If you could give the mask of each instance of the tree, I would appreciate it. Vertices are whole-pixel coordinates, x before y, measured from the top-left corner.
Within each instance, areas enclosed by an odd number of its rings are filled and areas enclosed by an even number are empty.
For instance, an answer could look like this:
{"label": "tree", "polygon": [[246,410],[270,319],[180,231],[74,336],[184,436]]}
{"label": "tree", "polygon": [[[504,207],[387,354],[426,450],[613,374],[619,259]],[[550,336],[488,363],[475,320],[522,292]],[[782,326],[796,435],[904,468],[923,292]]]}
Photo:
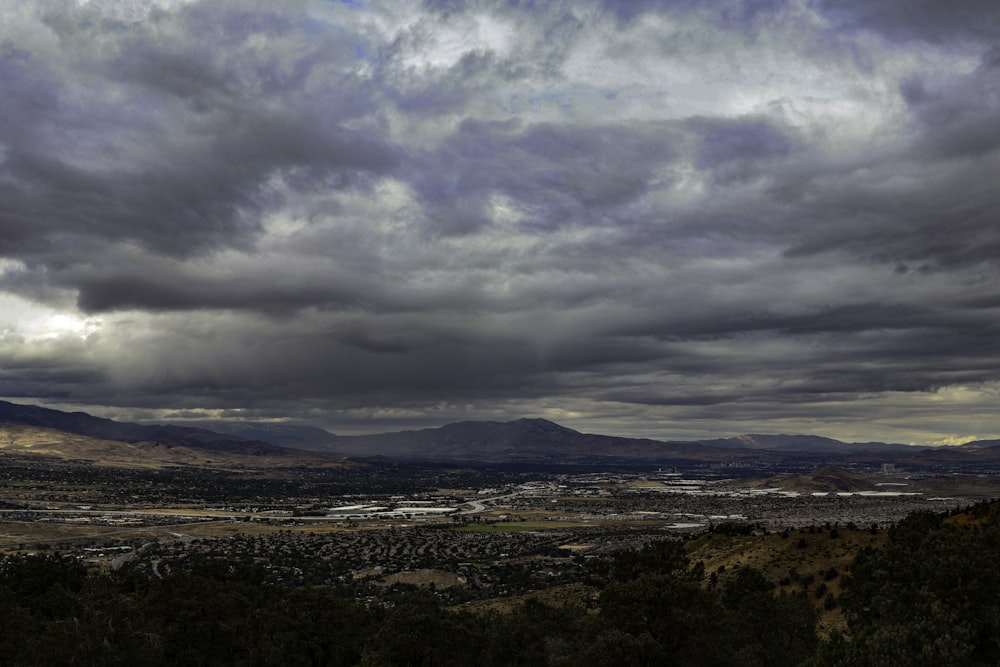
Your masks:
{"label": "tree", "polygon": [[451,665],[462,667],[479,663],[482,650],[482,633],[471,616],[451,613],[442,609],[433,599],[417,593],[405,597],[389,610],[362,656],[362,665],[397,665],[446,667]]}
{"label": "tree", "polygon": [[813,606],[801,598],[782,595],[776,597],[771,584],[759,571],[743,566],[725,585],[721,594],[725,617],[724,624],[728,635],[727,640],[734,648],[736,665],[796,665],[813,654],[817,644],[815,629],[817,617]]}
{"label": "tree", "polygon": [[853,637],[849,644],[830,652],[821,664],[964,666],[1000,664],[1000,574],[996,567],[996,557],[1000,552],[1000,529],[994,524],[975,531],[944,523],[941,516],[923,512],[913,514],[890,531],[888,546],[882,551],[862,554],[853,567],[851,582],[840,598]]}

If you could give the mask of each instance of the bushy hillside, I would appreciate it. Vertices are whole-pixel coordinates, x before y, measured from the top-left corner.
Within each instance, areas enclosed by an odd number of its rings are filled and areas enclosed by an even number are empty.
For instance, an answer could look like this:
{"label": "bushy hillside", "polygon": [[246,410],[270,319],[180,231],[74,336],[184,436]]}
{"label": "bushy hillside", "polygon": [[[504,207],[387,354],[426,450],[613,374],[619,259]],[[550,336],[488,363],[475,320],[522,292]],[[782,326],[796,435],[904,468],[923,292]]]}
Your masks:
{"label": "bushy hillside", "polygon": [[839,600],[856,555],[863,550],[883,548],[888,533],[850,526],[816,526],[787,531],[762,534],[729,531],[724,527],[688,542],[686,548],[691,560],[703,564],[709,583],[729,580],[740,568],[748,567],[759,571],[779,595],[800,596],[811,602],[819,615],[818,627],[824,635],[833,630],[846,628]]}

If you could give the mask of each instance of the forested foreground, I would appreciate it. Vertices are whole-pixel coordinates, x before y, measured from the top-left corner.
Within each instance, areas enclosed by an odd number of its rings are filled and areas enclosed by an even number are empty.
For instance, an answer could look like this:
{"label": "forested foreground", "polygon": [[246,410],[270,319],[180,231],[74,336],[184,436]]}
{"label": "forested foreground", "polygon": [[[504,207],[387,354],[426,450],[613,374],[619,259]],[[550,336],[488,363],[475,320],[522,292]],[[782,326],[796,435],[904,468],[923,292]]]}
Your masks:
{"label": "forested foreground", "polygon": [[702,566],[690,563],[680,542],[663,541],[589,564],[596,594],[592,604],[566,608],[528,602],[505,614],[474,614],[442,608],[430,595],[413,591],[381,604],[362,604],[329,587],[285,587],[265,582],[259,571],[214,566],[157,577],[125,569],[110,574],[90,573],[78,561],[49,556],[16,556],[0,562],[0,664],[9,665],[602,665],[993,665],[1000,664],[1000,532],[995,521],[957,525],[930,514],[917,514],[893,528],[885,550],[860,553],[840,602],[849,621],[850,637],[817,638],[814,604],[801,596],[774,596],[772,585],[753,569],[740,569],[714,584],[706,580]]}

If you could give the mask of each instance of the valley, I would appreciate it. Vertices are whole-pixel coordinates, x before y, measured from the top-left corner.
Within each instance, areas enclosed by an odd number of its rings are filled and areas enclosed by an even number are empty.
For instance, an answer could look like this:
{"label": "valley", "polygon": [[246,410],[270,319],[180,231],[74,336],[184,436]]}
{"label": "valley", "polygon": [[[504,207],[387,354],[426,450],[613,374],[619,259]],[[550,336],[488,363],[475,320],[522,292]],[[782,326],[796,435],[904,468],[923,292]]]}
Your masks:
{"label": "valley", "polygon": [[[371,461],[338,468],[223,469],[189,466],[166,468],[120,468],[49,458],[7,454],[0,458],[0,551],[10,554],[55,554],[71,556],[102,572],[127,567],[157,578],[211,561],[229,567],[262,567],[267,580],[288,585],[332,585],[357,600],[378,600],[407,588],[429,588],[444,605],[493,603],[583,584],[588,560],[665,539],[685,542],[713,574],[744,563],[762,567],[774,585],[789,588],[787,556],[751,554],[745,547],[718,550],[723,535],[766,538],[790,545],[817,531],[838,530],[844,537],[837,566],[844,570],[857,541],[850,536],[875,534],[915,511],[952,511],[1000,494],[992,478],[924,475],[892,476],[833,468],[760,477],[760,470],[702,465],[650,469],[542,471],[492,465],[464,466]],[[792,552],[800,569],[810,549],[803,545]],[[811,569],[828,570],[827,556],[823,562]]]}
{"label": "valley", "polygon": [[[363,616],[383,629],[349,624],[350,664],[391,635],[400,623],[463,623],[469,636],[496,643],[509,626],[528,633],[525,614],[552,615],[552,634],[566,638],[611,632],[642,633],[630,625],[632,604],[651,604],[656,622],[675,601],[646,599],[646,587],[686,590],[693,614],[740,599],[730,626],[714,621],[690,630],[691,639],[725,632],[752,644],[760,631],[741,636],[740,623],[761,623],[756,610],[768,607],[801,644],[787,665],[809,655],[818,642],[834,650],[865,621],[852,580],[866,575],[865,560],[891,553],[900,526],[935,517],[944,531],[975,523],[977,513],[993,517],[1000,488],[992,445],[928,454],[896,446],[824,451],[831,443],[809,438],[750,436],[719,447],[691,443],[676,445],[588,435],[536,420],[431,429],[415,437],[426,457],[412,457],[413,434],[394,434],[385,439],[398,455],[385,456],[376,437],[366,440],[366,457],[290,448],[292,436],[317,437],[314,429],[285,432],[280,444],[195,428],[125,425],[84,416],[17,405],[0,427],[0,579],[13,591],[38,567],[46,591],[74,571],[81,588],[72,594],[98,610],[101,587],[120,587],[119,598],[147,609],[147,619],[158,619],[157,595],[183,606],[191,596],[183,586],[209,587],[225,618],[236,590],[256,600],[293,596],[326,601],[353,618]],[[173,648],[139,642],[140,650],[179,656],[187,645],[182,623],[166,618],[150,621]],[[432,448],[434,437],[453,438],[458,431],[479,444],[457,461],[457,440]],[[296,614],[271,602],[255,611],[281,624]],[[314,619],[298,618],[292,636],[317,631]],[[560,460],[556,453],[583,441],[585,453]],[[23,644],[22,651],[48,651],[41,635]],[[28,596],[16,613],[45,614]],[[265,638],[258,651],[278,650],[278,638]],[[666,647],[673,630],[663,626],[656,641]],[[434,652],[447,645],[448,632],[440,630]],[[228,639],[233,647],[247,642],[243,634]],[[583,656],[560,644],[560,656]],[[523,445],[509,449],[510,439],[524,437]],[[410,622],[395,618],[408,608]],[[699,656],[709,649],[691,644]],[[410,648],[423,651],[416,636]],[[192,618],[211,611],[200,606]]]}

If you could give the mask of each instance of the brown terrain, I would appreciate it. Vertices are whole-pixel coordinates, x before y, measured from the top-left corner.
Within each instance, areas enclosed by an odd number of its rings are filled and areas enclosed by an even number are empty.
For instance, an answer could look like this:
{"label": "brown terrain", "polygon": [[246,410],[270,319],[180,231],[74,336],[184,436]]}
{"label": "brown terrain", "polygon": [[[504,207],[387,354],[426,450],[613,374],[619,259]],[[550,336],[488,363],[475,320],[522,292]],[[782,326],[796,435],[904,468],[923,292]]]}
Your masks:
{"label": "brown terrain", "polygon": [[344,466],[347,462],[306,452],[287,450],[259,454],[248,451],[216,449],[144,440],[132,442],[86,436],[58,429],[14,423],[0,423],[0,453],[40,456],[105,466],[141,468],[156,468],[173,466],[246,467],[286,467],[307,465]]}
{"label": "brown terrain", "polygon": [[740,480],[733,485],[758,489],[773,488],[803,493],[872,492],[896,491],[906,493],[921,493],[928,496],[943,495],[953,495],[987,497],[1000,496],[1000,475],[933,475],[909,476],[857,473],[835,466],[824,466],[811,473],[803,474],[785,474],[754,480]]}

